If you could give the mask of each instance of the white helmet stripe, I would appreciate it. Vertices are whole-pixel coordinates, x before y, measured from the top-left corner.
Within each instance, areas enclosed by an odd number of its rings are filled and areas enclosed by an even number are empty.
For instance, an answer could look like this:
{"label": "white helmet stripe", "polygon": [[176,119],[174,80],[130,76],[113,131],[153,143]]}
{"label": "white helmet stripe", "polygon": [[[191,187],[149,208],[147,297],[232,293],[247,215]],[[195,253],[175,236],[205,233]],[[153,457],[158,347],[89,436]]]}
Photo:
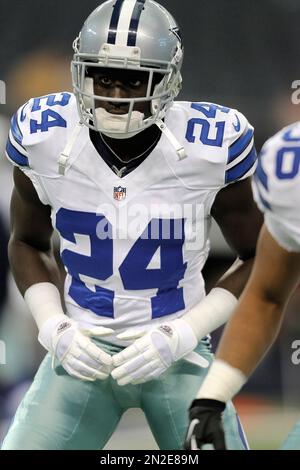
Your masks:
{"label": "white helmet stripe", "polygon": [[131,22],[129,28],[128,40],[127,45],[130,46],[136,46],[137,35],[137,31],[139,26],[140,19],[143,11],[146,0],[137,0],[136,3],[131,20]]}
{"label": "white helmet stripe", "polygon": [[136,41],[137,31],[140,19],[146,0],[117,0],[113,7],[113,11],[109,28],[109,32],[107,42],[110,44],[116,44],[120,46],[136,46]]}
{"label": "white helmet stripe", "polygon": [[129,30],[131,20],[136,3],[136,0],[125,0],[122,6],[121,12],[118,25],[116,39],[116,44],[122,46],[127,46]]}
{"label": "white helmet stripe", "polygon": [[115,44],[117,31],[120,15],[120,13],[124,0],[117,0],[115,4],[113,6],[113,11],[109,27],[109,29],[107,41],[109,44]]}

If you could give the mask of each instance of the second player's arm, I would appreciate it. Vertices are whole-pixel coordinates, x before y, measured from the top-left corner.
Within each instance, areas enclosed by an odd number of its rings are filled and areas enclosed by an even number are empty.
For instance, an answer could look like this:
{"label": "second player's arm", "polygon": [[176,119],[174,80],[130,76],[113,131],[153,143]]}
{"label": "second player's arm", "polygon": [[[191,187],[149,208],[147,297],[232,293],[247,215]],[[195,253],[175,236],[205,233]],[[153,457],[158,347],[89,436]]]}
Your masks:
{"label": "second player's arm", "polygon": [[300,274],[300,254],[287,251],[279,246],[265,226],[262,230],[258,245],[256,258],[252,274],[246,289],[241,298],[237,308],[223,335],[221,343],[218,350],[217,357],[243,372],[247,376],[253,371],[275,339],[279,330],[287,301],[298,283]]}

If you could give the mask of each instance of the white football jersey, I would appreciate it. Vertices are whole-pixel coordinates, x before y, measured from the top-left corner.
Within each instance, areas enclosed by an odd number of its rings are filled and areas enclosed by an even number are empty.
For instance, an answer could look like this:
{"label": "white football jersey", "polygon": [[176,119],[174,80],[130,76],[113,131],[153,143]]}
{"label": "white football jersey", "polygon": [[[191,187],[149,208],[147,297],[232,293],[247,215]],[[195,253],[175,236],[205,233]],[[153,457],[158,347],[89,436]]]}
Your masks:
{"label": "white football jersey", "polygon": [[265,222],[268,229],[278,243],[287,251],[300,252],[300,170],[300,121],[290,126],[286,127],[265,143],[258,160],[258,164],[253,183],[254,196],[260,209],[264,212]]}
{"label": "white football jersey", "polygon": [[[253,137],[253,128],[242,114],[235,110],[209,103],[175,102],[168,112],[165,123],[185,149],[188,158],[181,160],[167,138],[163,134],[151,154],[134,170],[120,179],[103,160],[92,144],[87,126],[78,126],[79,120],[75,97],[67,92],[31,100],[13,116],[6,154],[13,164],[18,165],[31,180],[42,202],[52,207],[52,224],[60,235],[61,255],[67,274],[65,285],[65,301],[68,314],[84,325],[101,325],[112,328],[118,333],[130,328],[147,329],[155,324],[180,317],[203,298],[205,294],[203,278],[201,272],[207,258],[209,249],[208,237],[211,217],[211,208],[218,192],[227,185],[252,175],[256,166],[256,154]],[[64,175],[59,174],[58,160],[73,135],[74,140]]]}

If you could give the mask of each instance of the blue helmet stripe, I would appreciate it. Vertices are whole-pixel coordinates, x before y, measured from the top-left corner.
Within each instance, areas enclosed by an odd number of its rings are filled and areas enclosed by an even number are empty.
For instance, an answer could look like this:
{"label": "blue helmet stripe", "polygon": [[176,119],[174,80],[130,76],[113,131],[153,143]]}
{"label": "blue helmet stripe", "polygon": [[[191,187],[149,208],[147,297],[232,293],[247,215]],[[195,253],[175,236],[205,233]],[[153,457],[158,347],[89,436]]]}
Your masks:
{"label": "blue helmet stripe", "polygon": [[140,19],[144,6],[146,0],[137,0],[133,13],[130,24],[128,38],[127,45],[130,46],[136,46],[137,32]]}
{"label": "blue helmet stripe", "polygon": [[113,8],[113,12],[109,28],[108,38],[107,42],[110,44],[114,44],[116,43],[116,39],[118,24],[119,22],[121,9],[123,4],[124,0],[117,0]]}

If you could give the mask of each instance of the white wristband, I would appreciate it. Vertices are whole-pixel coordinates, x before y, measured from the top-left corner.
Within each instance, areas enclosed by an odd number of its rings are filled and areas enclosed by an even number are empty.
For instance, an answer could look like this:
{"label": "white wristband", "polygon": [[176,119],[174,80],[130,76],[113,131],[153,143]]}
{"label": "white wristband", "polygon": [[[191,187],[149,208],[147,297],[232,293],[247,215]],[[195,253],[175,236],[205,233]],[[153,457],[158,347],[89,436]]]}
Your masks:
{"label": "white wristband", "polygon": [[232,399],[240,390],[247,380],[246,376],[240,370],[221,360],[216,359],[213,363],[198,393],[196,398],[204,398],[218,400],[226,403],[228,401]]}
{"label": "white wristband", "polygon": [[45,282],[32,285],[32,286],[27,289],[24,295],[24,299],[37,324],[39,331],[44,323],[51,318],[58,315],[64,315],[63,308],[61,303],[60,294],[57,288],[54,284]]}
{"label": "white wristband", "polygon": [[232,314],[238,302],[237,298],[232,293],[225,289],[217,287],[211,290],[211,291],[205,298],[189,311],[180,318],[184,319],[191,327],[199,341],[200,340],[207,335],[228,321]]}

